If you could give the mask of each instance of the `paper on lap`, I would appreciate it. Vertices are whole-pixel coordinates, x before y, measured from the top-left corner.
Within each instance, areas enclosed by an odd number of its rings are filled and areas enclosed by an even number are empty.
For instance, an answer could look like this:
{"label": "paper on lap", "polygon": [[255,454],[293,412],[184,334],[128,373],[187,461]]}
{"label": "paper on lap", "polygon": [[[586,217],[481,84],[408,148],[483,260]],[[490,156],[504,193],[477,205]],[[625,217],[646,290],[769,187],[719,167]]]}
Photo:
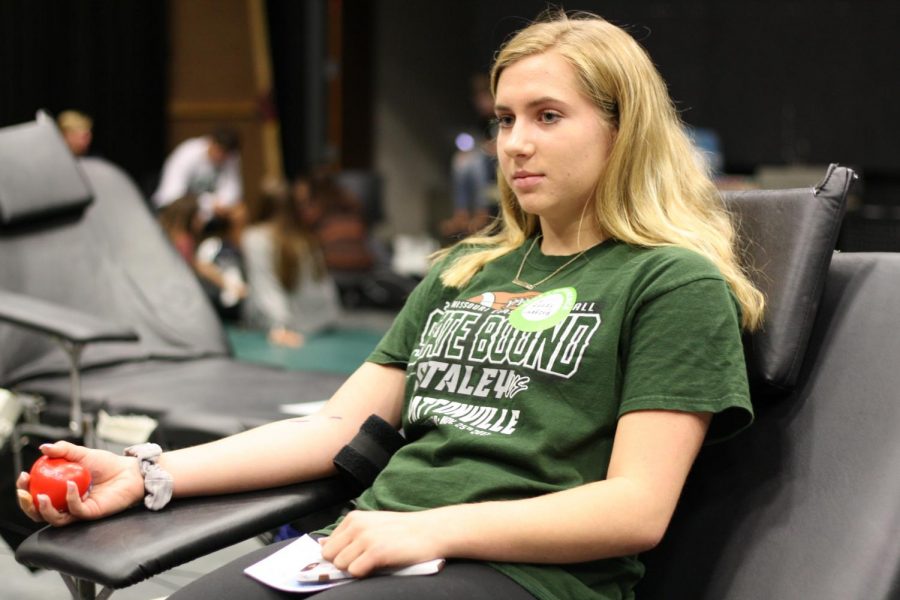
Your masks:
{"label": "paper on lap", "polygon": [[[310,582],[298,581],[301,570],[312,563],[330,564],[322,558],[320,544],[306,534],[275,553],[245,569],[244,573],[262,583],[276,589],[287,592],[310,593],[351,582],[354,579],[343,579],[321,582]],[[435,574],[440,571],[445,563],[444,559],[437,559],[402,568],[376,571],[375,576],[385,575],[402,576]]]}

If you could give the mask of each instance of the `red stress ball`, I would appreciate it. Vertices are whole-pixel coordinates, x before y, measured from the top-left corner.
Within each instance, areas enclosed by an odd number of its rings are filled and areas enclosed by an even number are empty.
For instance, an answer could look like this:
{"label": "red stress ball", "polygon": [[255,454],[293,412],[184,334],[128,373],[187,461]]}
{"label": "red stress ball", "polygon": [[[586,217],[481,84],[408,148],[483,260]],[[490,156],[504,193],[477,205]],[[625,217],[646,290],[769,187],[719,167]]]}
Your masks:
{"label": "red stress ball", "polygon": [[67,481],[75,481],[80,495],[83,499],[91,484],[91,476],[87,469],[78,463],[61,458],[51,458],[47,456],[42,456],[33,465],[30,472],[29,492],[32,497],[36,509],[39,510],[38,494],[46,494],[55,508],[61,512],[69,510],[66,499]]}

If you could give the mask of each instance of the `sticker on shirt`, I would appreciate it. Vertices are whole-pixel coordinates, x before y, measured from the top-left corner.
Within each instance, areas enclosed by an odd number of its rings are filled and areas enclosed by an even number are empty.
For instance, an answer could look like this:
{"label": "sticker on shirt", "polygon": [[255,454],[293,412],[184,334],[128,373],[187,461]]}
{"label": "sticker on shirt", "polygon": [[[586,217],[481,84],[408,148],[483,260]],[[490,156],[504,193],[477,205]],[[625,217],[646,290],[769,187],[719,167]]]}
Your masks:
{"label": "sticker on shirt", "polygon": [[571,312],[576,302],[577,296],[576,290],[570,286],[549,291],[528,300],[516,308],[509,316],[509,325],[516,329],[525,332],[537,332],[552,328],[565,319]]}
{"label": "sticker on shirt", "polygon": [[521,292],[504,292],[484,292],[467,300],[467,302],[489,309],[496,311],[511,311],[530,299],[539,295],[541,293],[535,291]]}

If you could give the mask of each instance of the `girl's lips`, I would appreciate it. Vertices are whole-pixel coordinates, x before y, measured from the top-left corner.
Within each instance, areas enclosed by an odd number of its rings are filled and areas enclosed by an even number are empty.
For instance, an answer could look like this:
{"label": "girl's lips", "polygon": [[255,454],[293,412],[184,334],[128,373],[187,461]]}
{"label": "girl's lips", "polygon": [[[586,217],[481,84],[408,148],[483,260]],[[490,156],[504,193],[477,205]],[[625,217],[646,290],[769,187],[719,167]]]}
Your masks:
{"label": "girl's lips", "polygon": [[528,190],[538,185],[544,178],[544,176],[539,174],[533,174],[530,173],[526,174],[518,174],[513,176],[512,183],[513,187],[518,190]]}

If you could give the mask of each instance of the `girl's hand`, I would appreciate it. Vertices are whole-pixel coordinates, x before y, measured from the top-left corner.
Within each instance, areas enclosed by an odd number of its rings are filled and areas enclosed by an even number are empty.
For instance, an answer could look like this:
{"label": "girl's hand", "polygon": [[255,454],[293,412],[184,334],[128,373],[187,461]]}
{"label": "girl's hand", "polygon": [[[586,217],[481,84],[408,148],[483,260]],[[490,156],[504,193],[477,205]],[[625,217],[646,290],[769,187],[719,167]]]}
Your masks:
{"label": "girl's hand", "polygon": [[446,526],[434,511],[411,512],[407,513],[379,511],[354,511],[349,513],[331,535],[322,541],[322,556],[338,568],[349,572],[355,577],[364,577],[381,568],[407,566],[434,559],[443,558],[441,535]]}
{"label": "girl's hand", "polygon": [[46,522],[54,526],[62,526],[78,520],[95,520],[121,511],[141,500],[144,494],[143,478],[136,458],[117,455],[107,451],[84,448],[67,442],[57,442],[52,444],[45,444],[40,447],[43,454],[55,458],[62,458],[79,463],[91,472],[92,486],[84,500],[80,498],[75,483],[69,482],[67,492],[68,512],[60,512],[55,509],[46,495],[38,495],[39,511],[35,509],[29,489],[30,474],[23,472],[16,482],[18,499],[21,510],[31,519],[38,522]]}

